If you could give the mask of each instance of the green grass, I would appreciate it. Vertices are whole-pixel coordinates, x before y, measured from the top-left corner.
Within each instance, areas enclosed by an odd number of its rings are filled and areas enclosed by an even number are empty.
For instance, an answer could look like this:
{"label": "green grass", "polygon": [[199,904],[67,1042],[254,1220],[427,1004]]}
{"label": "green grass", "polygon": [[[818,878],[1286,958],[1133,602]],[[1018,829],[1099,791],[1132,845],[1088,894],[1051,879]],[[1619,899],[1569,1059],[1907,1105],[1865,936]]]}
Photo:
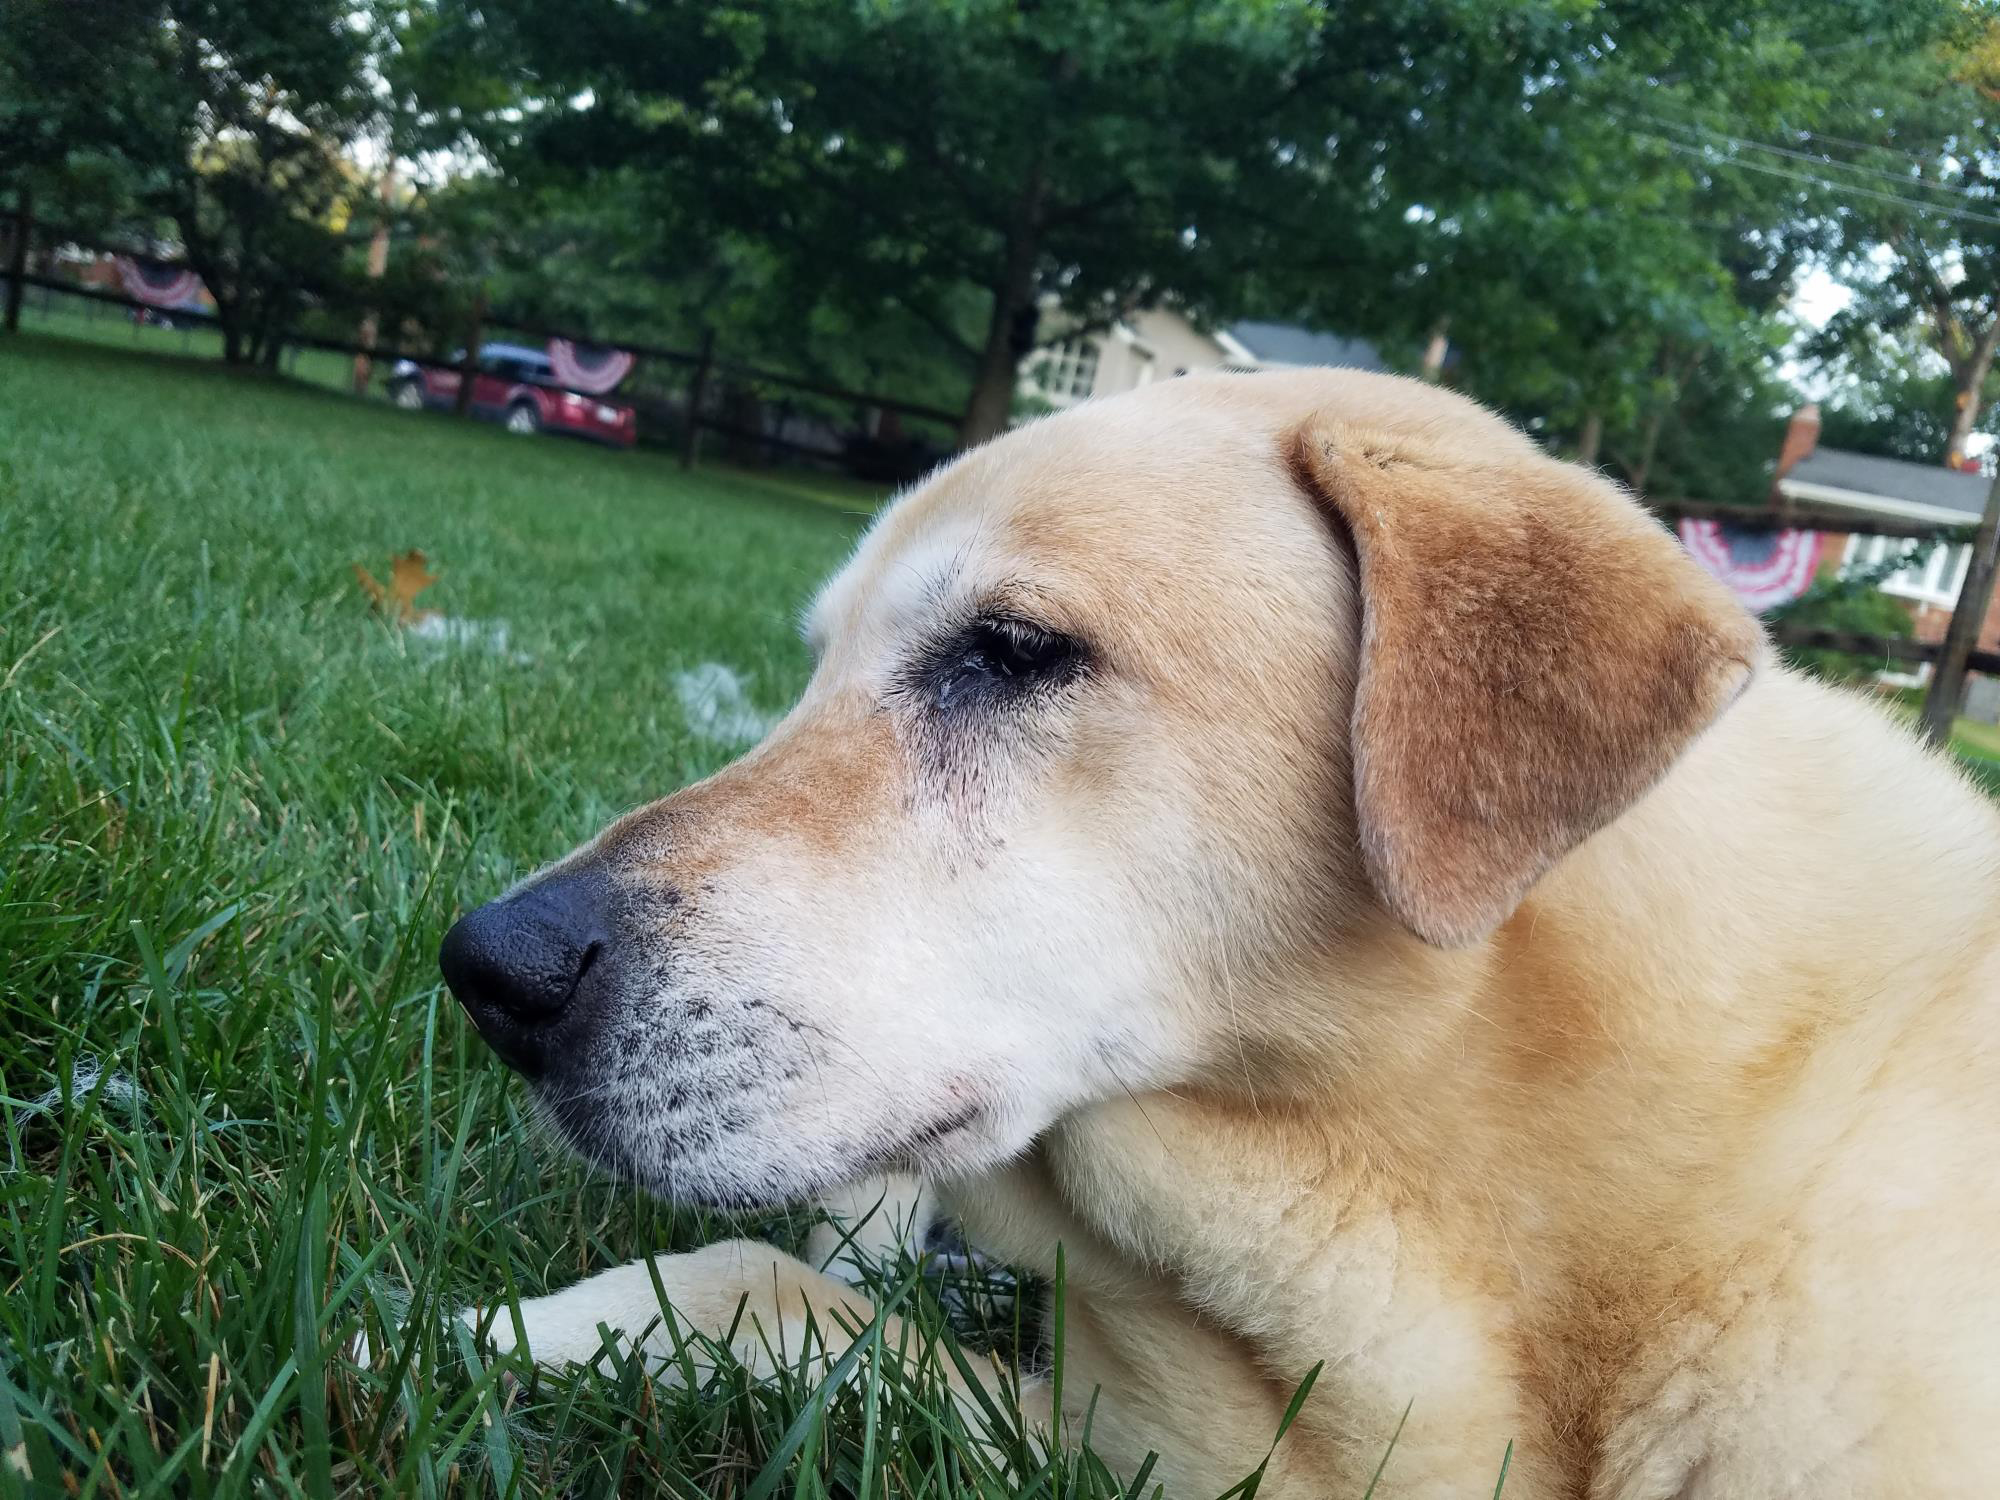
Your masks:
{"label": "green grass", "polygon": [[[30,287],[24,299],[21,323],[25,330],[125,350],[219,362],[222,350],[222,336],[211,324],[172,329],[134,323],[124,307]],[[284,371],[295,381],[345,393],[351,388],[352,357],[322,350],[297,349],[286,352]]]}
{"label": "green grass", "polygon": [[[1954,722],[1950,744],[1962,767],[1989,794],[2000,797],[2000,727],[1961,716]],[[1922,689],[1902,689],[1880,697],[1886,711],[1914,726],[1921,713],[1923,698]]]}
{"label": "green grass", "polygon": [[[660,1389],[634,1368],[510,1383],[430,1314],[474,1298],[536,1294],[658,1248],[699,1244],[727,1230],[588,1175],[530,1128],[524,1102],[439,988],[432,957],[448,920],[631,806],[711,770],[735,752],[692,735],[669,682],[675,670],[715,660],[739,672],[762,710],[786,705],[808,671],[793,615],[854,541],[867,496],[835,486],[808,502],[778,485],[417,415],[132,348],[129,328],[96,345],[30,333],[0,344],[0,1150],[0,1496],[747,1494],[890,1494],[1113,1493],[1095,1461],[969,1438],[918,1368],[884,1359],[833,1392],[798,1377],[759,1387],[728,1370],[697,1392]],[[457,619],[507,623],[506,650],[413,641],[373,619],[349,571],[419,546],[443,578],[422,600]],[[389,1353],[364,1370],[342,1352],[362,1329]],[[933,1333],[943,1314],[922,1287],[903,1309]]]}

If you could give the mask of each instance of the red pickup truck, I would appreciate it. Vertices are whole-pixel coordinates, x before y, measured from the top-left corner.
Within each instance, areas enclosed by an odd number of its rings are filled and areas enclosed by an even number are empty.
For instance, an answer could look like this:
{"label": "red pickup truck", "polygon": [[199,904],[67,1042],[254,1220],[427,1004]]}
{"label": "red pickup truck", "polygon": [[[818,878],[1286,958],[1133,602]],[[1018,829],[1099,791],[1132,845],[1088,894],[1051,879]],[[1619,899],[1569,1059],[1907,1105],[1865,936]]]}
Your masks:
{"label": "red pickup truck", "polygon": [[[508,431],[525,435],[544,431],[579,436],[621,447],[631,447],[636,439],[636,417],[632,407],[561,388],[555,380],[549,358],[543,350],[495,342],[481,347],[469,406],[473,416],[502,423]],[[461,377],[457,368],[422,366],[406,360],[394,365],[388,385],[389,397],[400,407],[410,410],[455,408]],[[453,356],[454,367],[463,357],[462,350]]]}

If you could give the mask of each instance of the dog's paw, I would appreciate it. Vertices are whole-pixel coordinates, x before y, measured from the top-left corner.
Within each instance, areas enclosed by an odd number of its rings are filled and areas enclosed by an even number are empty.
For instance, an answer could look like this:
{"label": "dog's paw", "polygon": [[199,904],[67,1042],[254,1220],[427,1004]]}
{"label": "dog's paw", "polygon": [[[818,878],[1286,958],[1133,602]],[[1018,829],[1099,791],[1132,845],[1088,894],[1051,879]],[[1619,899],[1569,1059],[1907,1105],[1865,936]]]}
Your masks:
{"label": "dog's paw", "polygon": [[553,1369],[595,1364],[613,1349],[629,1348],[633,1334],[644,1334],[646,1325],[629,1331],[618,1324],[586,1321],[591,1309],[577,1306],[578,1299],[563,1293],[520,1301],[518,1309],[504,1302],[488,1307],[473,1305],[459,1310],[455,1320],[469,1330],[482,1350],[496,1360],[519,1359]]}

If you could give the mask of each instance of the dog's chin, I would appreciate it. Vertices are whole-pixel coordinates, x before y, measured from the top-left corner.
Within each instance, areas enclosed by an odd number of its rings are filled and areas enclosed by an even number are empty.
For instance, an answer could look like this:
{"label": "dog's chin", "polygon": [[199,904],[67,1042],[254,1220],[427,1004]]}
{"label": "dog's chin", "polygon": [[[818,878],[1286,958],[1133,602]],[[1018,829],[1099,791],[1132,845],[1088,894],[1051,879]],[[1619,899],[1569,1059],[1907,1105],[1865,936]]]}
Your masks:
{"label": "dog's chin", "polygon": [[963,1176],[1001,1162],[1008,1154],[990,1138],[985,1112],[971,1106],[899,1133],[885,1128],[871,1141],[841,1143],[776,1141],[749,1136],[711,1138],[699,1154],[678,1150],[639,1123],[538,1096],[538,1113],[571,1150],[594,1166],[655,1196],[678,1205],[727,1213],[771,1212],[811,1201],[879,1172],[902,1171],[938,1180]]}

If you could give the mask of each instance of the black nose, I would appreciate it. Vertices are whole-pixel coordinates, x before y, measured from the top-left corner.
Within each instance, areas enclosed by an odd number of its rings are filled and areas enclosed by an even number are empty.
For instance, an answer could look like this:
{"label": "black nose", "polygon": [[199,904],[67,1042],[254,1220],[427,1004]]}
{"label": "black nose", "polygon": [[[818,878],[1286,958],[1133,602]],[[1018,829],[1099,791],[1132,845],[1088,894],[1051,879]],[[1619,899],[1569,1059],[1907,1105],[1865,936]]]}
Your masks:
{"label": "black nose", "polygon": [[559,873],[466,914],[446,934],[438,959],[444,978],[485,1039],[508,1065],[531,1077],[542,1071],[551,1034],[571,1007],[581,984],[607,942],[607,883],[600,871],[586,869]]}

